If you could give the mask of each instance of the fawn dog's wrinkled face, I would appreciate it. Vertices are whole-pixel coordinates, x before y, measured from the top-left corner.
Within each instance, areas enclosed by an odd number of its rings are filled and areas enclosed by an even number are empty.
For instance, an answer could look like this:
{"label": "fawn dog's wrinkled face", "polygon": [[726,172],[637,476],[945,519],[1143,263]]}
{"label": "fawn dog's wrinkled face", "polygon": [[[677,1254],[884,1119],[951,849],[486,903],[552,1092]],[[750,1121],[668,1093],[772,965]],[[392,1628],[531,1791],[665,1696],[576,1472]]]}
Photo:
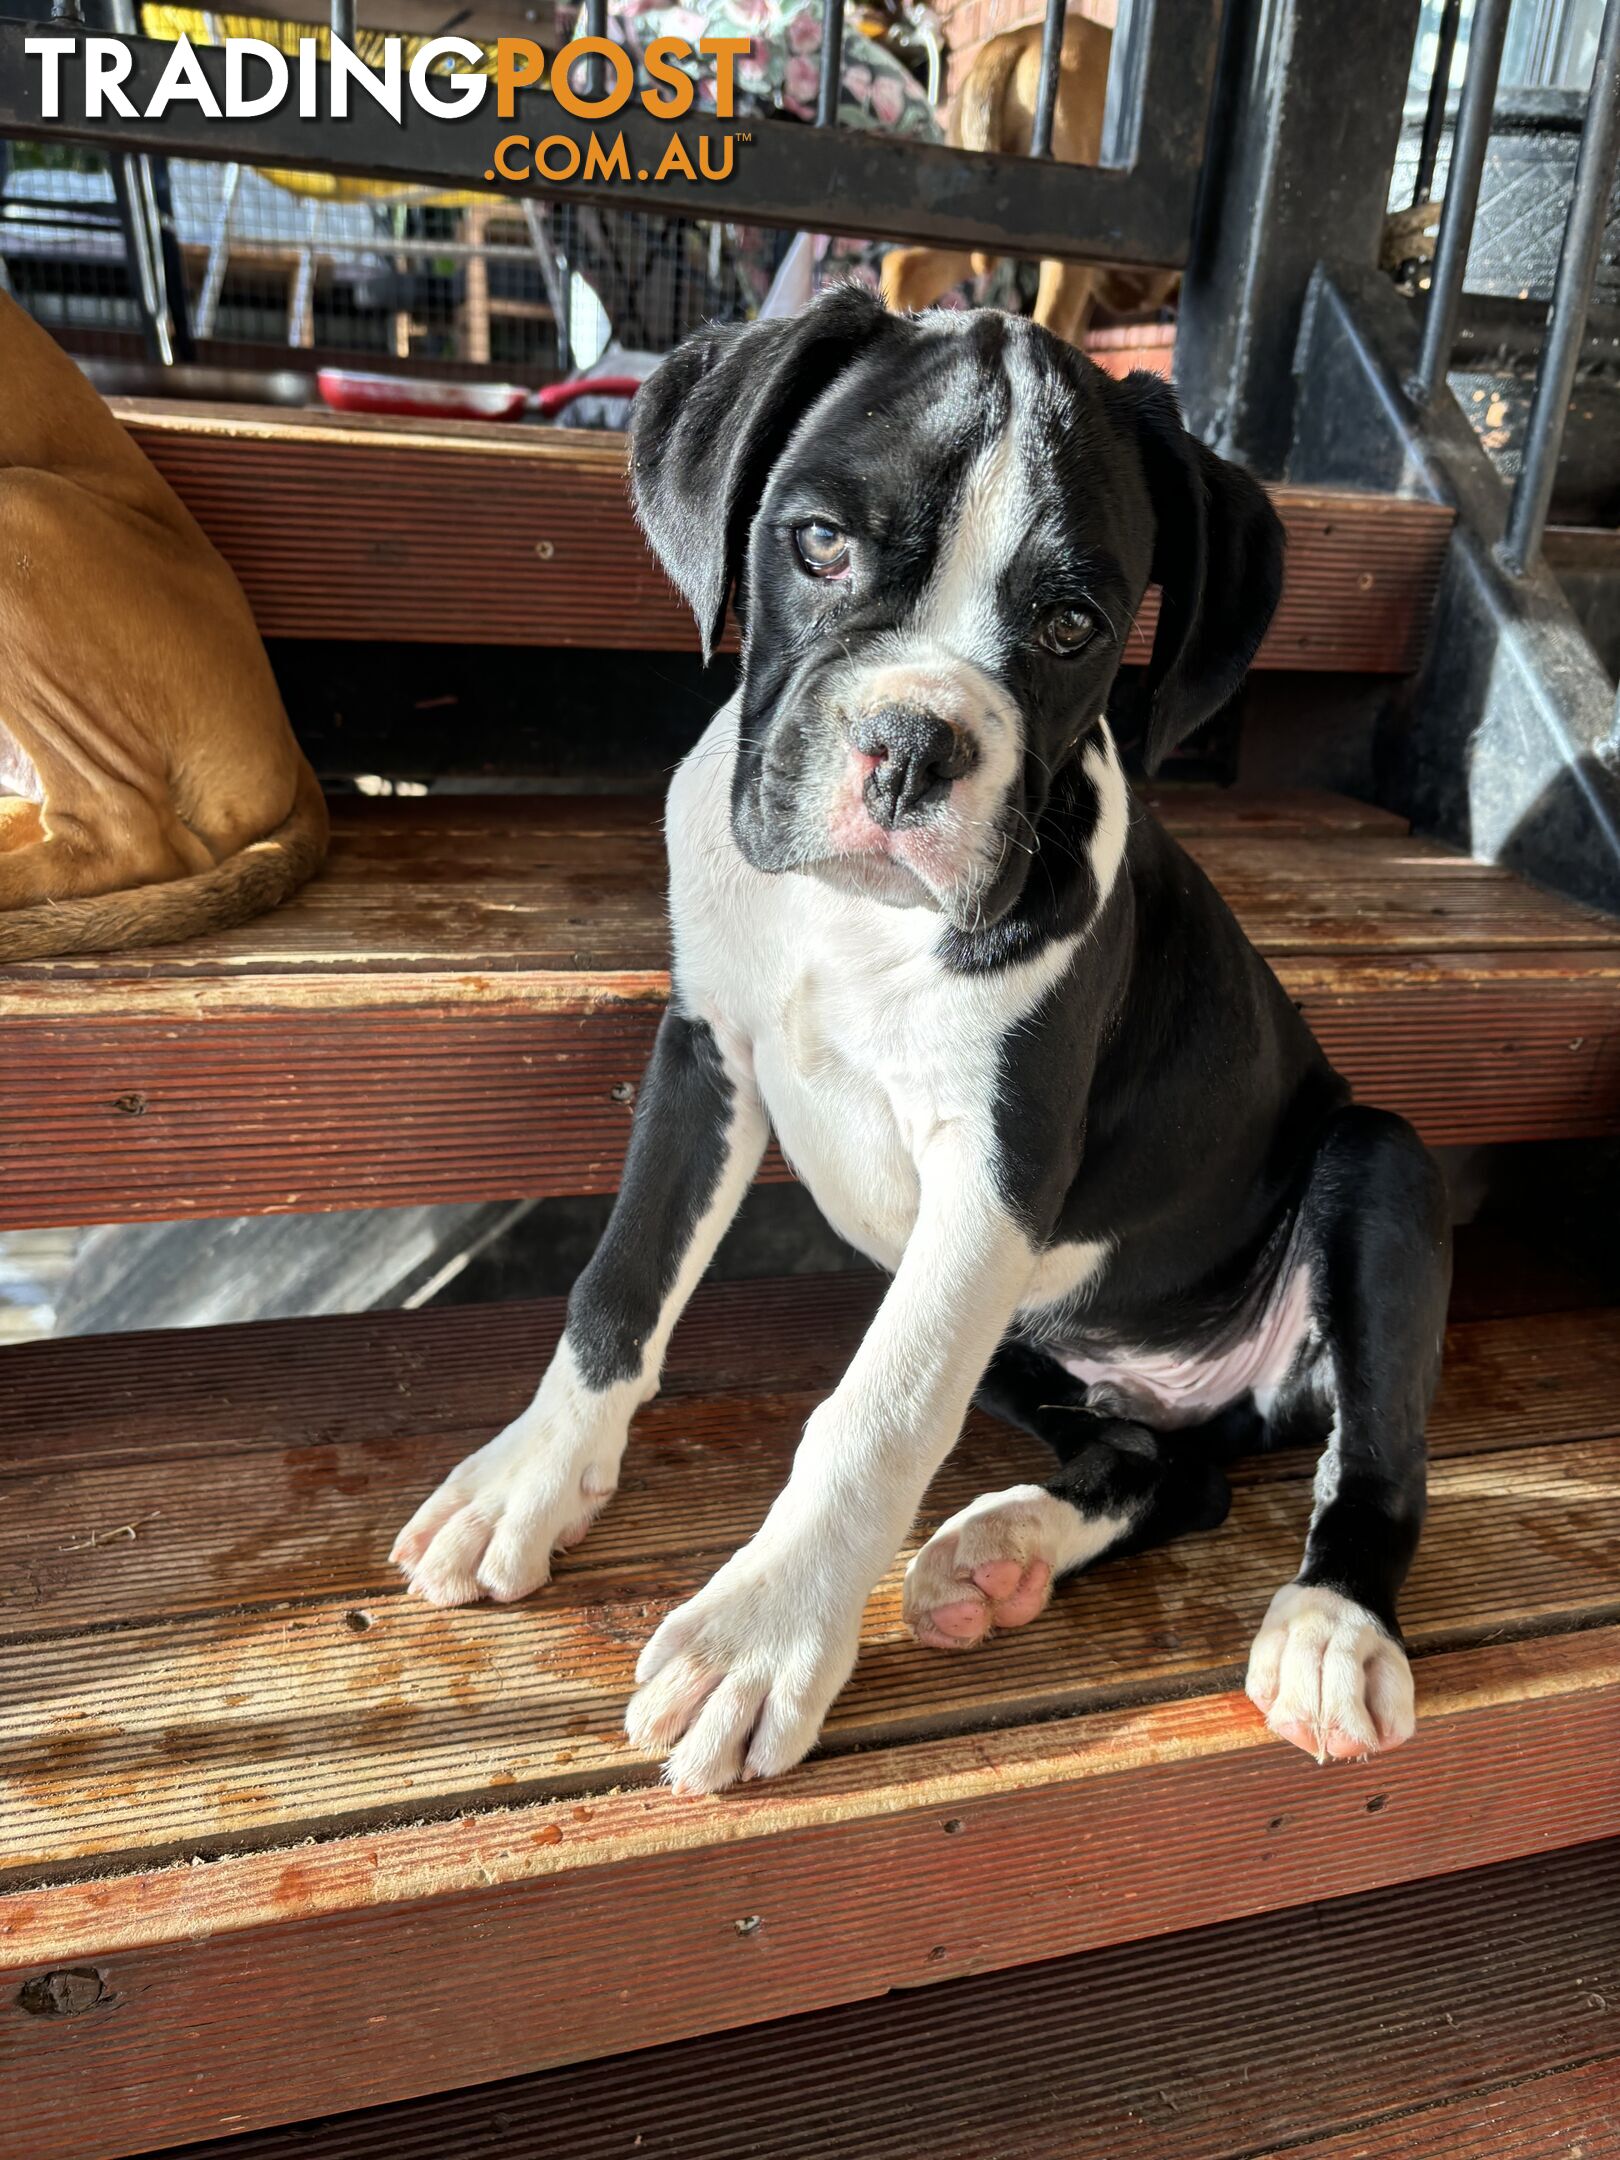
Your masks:
{"label": "fawn dog's wrinkled face", "polygon": [[1055,792],[1086,770],[1089,736],[1112,703],[1126,638],[1149,582],[1162,586],[1159,634],[1139,692],[1144,752],[1150,767],[1232,693],[1270,617],[1280,578],[1280,528],[1259,486],[1185,435],[1171,393],[1152,376],[1117,382],[1040,328],[993,311],[894,318],[857,287],[841,287],[790,320],[700,334],[668,360],[634,404],[632,484],[653,549],[694,607],[708,647],[719,636],[732,592],[745,629],[732,824],[741,853],[759,870],[803,870],[904,905],[932,904],[962,931],[995,924],[1020,898]]}

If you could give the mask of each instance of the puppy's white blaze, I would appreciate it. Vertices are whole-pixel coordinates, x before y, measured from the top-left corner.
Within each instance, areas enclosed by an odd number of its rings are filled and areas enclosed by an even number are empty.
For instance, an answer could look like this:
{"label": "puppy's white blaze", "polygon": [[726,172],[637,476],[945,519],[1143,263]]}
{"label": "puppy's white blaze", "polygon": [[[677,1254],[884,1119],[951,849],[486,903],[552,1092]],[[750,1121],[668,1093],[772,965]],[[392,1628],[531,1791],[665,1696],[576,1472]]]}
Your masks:
{"label": "puppy's white blaze", "polygon": [[1119,874],[1128,841],[1130,810],[1129,794],[1115,744],[1105,720],[1099,718],[1097,739],[1087,747],[1082,764],[1096,791],[1098,802],[1097,820],[1088,845],[1088,854],[1098,893],[1092,920],[1100,916]]}
{"label": "puppy's white blaze", "polygon": [[997,616],[996,597],[1002,575],[1018,554],[1032,523],[1033,507],[1014,433],[1009,426],[977,460],[966,478],[930,581],[909,625],[920,634],[936,637],[956,652],[992,665],[1002,657],[1008,632]]}

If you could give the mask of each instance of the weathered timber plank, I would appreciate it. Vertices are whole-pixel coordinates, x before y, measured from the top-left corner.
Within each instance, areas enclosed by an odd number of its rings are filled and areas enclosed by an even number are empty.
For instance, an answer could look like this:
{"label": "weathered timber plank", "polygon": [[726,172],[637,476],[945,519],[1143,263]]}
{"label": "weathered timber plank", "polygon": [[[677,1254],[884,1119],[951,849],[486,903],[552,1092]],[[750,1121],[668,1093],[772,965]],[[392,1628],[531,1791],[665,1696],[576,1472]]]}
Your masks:
{"label": "weathered timber plank", "polygon": [[[19,1959],[0,1979],[0,2002],[63,1962],[96,1972],[106,2008],[30,2023],[9,2064],[4,2153],[34,2152],[58,2134],[69,2093],[86,2160],[503,2077],[756,2020],[1463,1869],[1612,1834],[1620,1824],[1620,1784],[1609,1745],[1620,1692],[1620,1644],[1594,1633],[1428,1660],[1420,1676],[1421,1739],[1381,1763],[1327,1771],[1255,1735],[1253,1719],[1231,1699],[1164,1705],[1008,1734],[813,1764],[794,1781],[695,1806],[659,1792],[605,1798],[0,1900],[0,1938]],[[617,1838],[606,1866],[603,1833],[639,1819],[641,1857]],[[234,1931],[250,1910],[271,1924]]]}
{"label": "weathered timber plank", "polygon": [[[796,1830],[838,1828],[919,1808],[949,1812],[991,1798],[1230,1757],[1282,1753],[1240,1694],[1217,1692],[846,1754],[815,1753],[788,1778],[738,1788],[716,1800],[682,1801],[659,1784],[614,1788],[590,1796],[513,1805],[507,1800],[446,1819],[373,1829],[300,1846],[230,1853],[205,1866],[138,1867],[0,1893],[0,1951],[23,1964],[66,1962],[87,1948],[124,1949],[434,1898],[452,1892],[516,1885],[662,1855],[695,1856],[722,1844],[741,1853]],[[1620,1705],[1620,1627],[1501,1642],[1418,1660],[1416,1671],[1422,1737],[1429,1738],[1435,1721],[1542,1706],[1551,1742],[1563,1719],[1591,1728]],[[1558,1817],[1545,1815],[1534,1843],[1551,1850],[1606,1834],[1590,1826],[1620,1806],[1607,1755]],[[1387,1776],[1421,1754],[1416,1744],[1369,1766],[1336,1766],[1295,1791],[1327,1794],[1340,1821],[1358,1822],[1367,1792],[1388,1794]],[[1437,1842],[1409,1875],[1440,1874],[1475,1863],[1468,1855],[1448,1861]],[[1336,1895],[1362,1884],[1334,1885],[1325,1873],[1301,1897]],[[1488,1788],[1480,1788],[1463,1817],[1488,1812]],[[1179,1923],[1166,1921],[1106,1939],[1127,1939]],[[1504,1858],[1513,1847],[1503,1845],[1474,1858]],[[1205,1908],[1184,1926],[1224,1916]]]}
{"label": "weathered timber plank", "polygon": [[[364,1319],[227,1330],[54,1344],[17,1372],[0,1414],[0,1465],[9,1504],[0,1513],[0,1639],[285,1600],[380,1597],[398,1588],[385,1557],[395,1531],[440,1477],[522,1407],[560,1323],[560,1300],[541,1307],[461,1312],[431,1353],[412,1328],[383,1329]],[[732,1549],[752,1532],[784,1478],[805,1417],[839,1372],[877,1295],[875,1277],[738,1288],[698,1312],[672,1366],[670,1392],[639,1416],[616,1499],[582,1551],[559,1561],[559,1575]],[[1452,1327],[1429,1443],[1437,1460],[1620,1434],[1620,1323],[1602,1311]],[[978,1415],[934,1486],[922,1522],[930,1526],[978,1493],[1049,1474],[1051,1460],[1036,1443]],[[742,1365],[753,1337],[779,1325],[783,1338],[758,1344],[762,1383],[730,1369],[731,1386],[709,1394],[693,1361],[703,1353],[728,1366],[713,1340],[727,1303]],[[1241,1459],[1231,1473],[1242,1484],[1310,1476],[1314,1456],[1291,1450]],[[800,1387],[770,1386],[769,1369],[803,1355]]]}
{"label": "weathered timber plank", "polygon": [[1327,2160],[1354,2153],[1602,2160],[1620,2148],[1620,1852],[1599,1846],[985,1976],[489,2086],[199,2148],[191,2160],[423,2160],[453,2151],[472,2160],[540,2160],[566,2123],[569,2160],[616,2160],[628,2150],[660,2160],[922,2160],[988,2150],[1005,2160],[1222,2160],[1284,2145]]}
{"label": "weathered timber plank", "polygon": [[[116,401],[114,408],[238,573],[264,635],[688,650],[697,642],[691,618],[647,552],[626,501],[621,437],[577,446],[565,436],[523,439],[494,427],[391,424],[383,431],[330,428],[268,412],[161,412],[144,401]],[[1407,673],[1417,665],[1452,516],[1441,506],[1389,497],[1280,487],[1272,492],[1290,535],[1284,598],[1256,664],[1293,669]],[[1127,658],[1147,658],[1158,597],[1149,593],[1135,625]]]}
{"label": "weathered timber plank", "polygon": [[[1610,2056],[1582,2067],[1540,2075],[1370,2126],[1287,2149],[1307,2160],[1615,2160],[1620,2153],[1620,2076]],[[1275,2148],[1254,2160],[1284,2160],[1282,2151]]]}
{"label": "weathered timber plank", "polygon": [[[423,1440],[391,1438],[256,1454],[245,1464],[238,1454],[76,1472],[21,1474],[4,1486],[9,1505],[0,1516],[0,1639],[63,1633],[77,1628],[290,1601],[392,1598],[400,1586],[385,1557],[399,1527],[467,1449],[490,1436],[487,1429]],[[792,1453],[819,1392],[667,1397],[640,1414],[616,1499],[588,1540],[591,1569],[661,1564],[684,1555],[723,1556],[755,1529],[787,1475]],[[932,1524],[984,1491],[1050,1473],[1052,1461],[1038,1443],[980,1417],[936,1482],[926,1519]],[[577,1554],[559,1558],[555,1596],[584,1563]]]}
{"label": "weathered timber plank", "polygon": [[[0,975],[0,1228],[610,1191],[617,1182],[635,1089],[667,987],[662,863],[647,806],[636,815],[586,799],[581,830],[570,827],[578,799],[529,798],[520,803],[349,804],[340,810],[333,868],[290,907],[229,937],[146,955],[39,964]],[[1283,798],[1276,833],[1251,825],[1268,800],[1201,793],[1186,817],[1189,846],[1216,871],[1327,1050],[1366,1098],[1408,1114],[1434,1142],[1602,1135],[1620,1127],[1620,927],[1380,823],[1306,827],[1311,805]],[[464,873],[481,864],[506,882],[469,884]]]}
{"label": "weathered timber plank", "polygon": [[[327,1461],[375,1463],[396,1446],[441,1437],[447,1457],[481,1443],[526,1404],[563,1325],[561,1298],[482,1307],[344,1316],[18,1346],[8,1351],[0,1400],[0,1478],[256,1453],[327,1451]],[[1620,1434],[1620,1321],[1600,1309],[1457,1323],[1448,1328],[1441,1388],[1430,1422],[1430,1447],[1439,1456]],[[664,1376],[663,1397],[826,1391],[848,1362],[881,1293],[876,1270],[701,1288],[676,1331]],[[1299,1458],[1282,1456],[1237,1465],[1238,1475],[1295,1474]]]}
{"label": "weathered timber plank", "polygon": [[[509,1421],[530,1398],[564,1324],[564,1300],[551,1299],[89,1338],[9,1349],[0,1394],[0,1472],[9,1475],[292,1450],[370,1448],[378,1460],[395,1444],[444,1434],[448,1448],[471,1446]],[[766,1394],[824,1387],[848,1361],[878,1300],[882,1281],[876,1270],[699,1287],[676,1331],[663,1375],[663,1398],[731,1392]],[[1574,1387],[1585,1356],[1586,1332],[1578,1323],[1567,1345],[1546,1337],[1544,1351]]]}
{"label": "weathered timber plank", "polygon": [[[240,1010],[209,996],[184,1020],[75,1014],[3,1024],[8,1062],[0,1070],[0,1229],[615,1191],[628,1131],[627,1102],[650,1052],[661,988],[640,1007],[610,1007],[586,1019],[541,1009],[556,979],[468,998],[465,983],[426,982],[416,1003],[364,1000],[353,982],[334,984],[324,1008]],[[1329,1055],[1366,1099],[1408,1115],[1433,1144],[1610,1135],[1620,1123],[1620,967],[1488,969],[1474,957],[1448,971],[1430,963],[1388,970],[1279,968]]]}
{"label": "weathered timber plank", "polygon": [[[365,803],[337,805],[331,865],[287,905],[239,930],[134,955],[73,957],[18,965],[0,974],[0,1017],[22,1016],[31,983],[110,985],[159,978],[194,984],[222,977],[262,977],[271,992],[280,976],[529,973],[574,976],[583,997],[592,978],[655,974],[666,961],[665,860],[650,802],[641,836],[621,835],[610,848],[593,831],[573,832],[558,798],[519,798],[536,806],[525,848],[522,811],[500,843],[451,830],[375,829]],[[1189,850],[1221,889],[1255,944],[1269,956],[1583,949],[1620,954],[1620,923],[1433,843],[1384,829],[1317,833],[1216,830],[1212,816],[1184,836]]]}
{"label": "weathered timber plank", "polygon": [[[35,1877],[320,1832],[351,1823],[447,1812],[506,1791],[580,1793],[655,1773],[619,1730],[637,1653],[659,1619],[709,1575],[720,1553],[692,1549],[705,1530],[727,1548],[776,1483],[770,1462],[737,1479],[735,1512],[702,1520],[688,1549],[607,1567],[585,1550],[548,1589],[521,1606],[438,1612],[397,1595],[353,1601],[379,1574],[397,1510],[379,1525],[368,1493],[333,1493],[276,1532],[256,1519],[188,1557],[216,1606],[296,1570],[310,1587],[325,1554],[344,1587],[337,1602],[260,1607],[0,1645],[0,1871]],[[1242,1488],[1224,1530],[1094,1570],[1067,1586],[1040,1622],[954,1658],[918,1649],[899,1619],[899,1562],[868,1606],[859,1667],[828,1719],[826,1745],[843,1749],[1229,1685],[1272,1591],[1295,1573],[1310,1509],[1309,1487],[1296,1480]],[[1403,1626],[1417,1651],[1620,1620],[1620,1442],[1605,1440],[1445,1462],[1434,1469],[1425,1539],[1403,1598]],[[164,1577],[166,1524],[184,1522],[184,1494],[161,1501],[135,1540],[79,1555],[91,1581]],[[935,1511],[948,1511],[983,1486],[962,1455],[946,1467]],[[776,1469],[785,1466],[798,1418],[777,1433]]]}

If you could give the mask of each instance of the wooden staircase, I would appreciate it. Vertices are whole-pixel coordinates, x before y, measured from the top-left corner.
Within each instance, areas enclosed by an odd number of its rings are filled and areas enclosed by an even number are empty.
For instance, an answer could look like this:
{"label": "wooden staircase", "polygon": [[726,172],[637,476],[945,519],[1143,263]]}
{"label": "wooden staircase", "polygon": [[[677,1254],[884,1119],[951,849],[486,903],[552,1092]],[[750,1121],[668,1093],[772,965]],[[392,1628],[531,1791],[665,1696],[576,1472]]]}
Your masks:
{"label": "wooden staircase", "polygon": [[619,2160],[627,2152],[660,2160],[803,2160],[830,2153],[894,2160],[992,2152],[1001,2160],[1159,2160],[1167,2153],[1217,2160],[1587,2160],[1614,2152],[1620,2119],[1620,1853],[1602,1846],[1029,1967],[681,2044],[196,2150],[196,2160],[414,2160],[452,2153],[474,2160]]}
{"label": "wooden staircase", "polygon": [[[330,868],[290,906],[240,932],[140,955],[23,965],[0,974],[0,1227],[611,1191],[616,1185],[633,1097],[667,989],[663,854],[655,802],[533,796],[339,802]],[[1411,834],[1389,812],[1318,793],[1262,797],[1196,788],[1158,791],[1159,810],[1221,887],[1330,1052],[1366,1098],[1408,1114],[1435,1143],[1604,1135],[1620,1128],[1620,925]]]}
{"label": "wooden staircase", "polygon": [[[899,1624],[897,1567],[870,1604],[859,1667],[814,1758],[786,1779],[708,1801],[676,1800],[621,1735],[632,1664],[651,1627],[757,1525],[811,1407],[848,1359],[879,1290],[867,1274],[702,1291],[676,1336],[665,1395],[639,1418],[617,1501],[547,1591],[519,1606],[434,1613],[404,1598],[385,1561],[393,1531],[448,1467],[525,1402],[562,1320],[551,1302],[18,1345],[0,1363],[0,2155],[114,2156],[249,2133],[232,2152],[897,2155],[947,2150],[1082,2155],[1615,2153],[1614,1856],[1579,1850],[1620,1831],[1620,1327],[1579,1298],[1531,1312],[1509,1300],[1454,1319],[1435,1422],[1432,1517],[1404,1609],[1419,1676],[1419,1737],[1391,1758],[1325,1770],[1268,1738],[1237,1688],[1249,1635],[1300,1550],[1312,1464],[1288,1453],[1245,1464],[1223,1529],[1084,1576],[1037,1626],[955,1659],[918,1650]],[[657,805],[606,798],[341,802],[330,869],[291,908],[229,937],[136,956],[22,966],[0,976],[0,1227],[609,1191],[667,977]],[[1357,1089],[1447,1142],[1620,1133],[1620,926],[1413,837],[1389,814],[1333,796],[1162,790],[1158,806],[1220,884]],[[451,548],[453,527],[410,505],[499,503],[447,442],[381,440],[339,546],[310,467],[231,464],[219,445],[349,456],[366,430],[142,417],[143,437],[228,542],[269,628],[310,609],[336,635],[391,562],[333,601],[334,558],[390,499],[414,549]],[[1039,1472],[1033,1444],[979,1417],[929,1493],[917,1537],[979,1490]],[[1412,664],[1426,603],[1410,584],[1366,613],[1392,670]],[[1362,605],[1348,547],[1295,588],[1324,624]],[[607,561],[630,563],[628,515],[603,492],[577,531]],[[1339,498],[1357,532],[1392,532],[1412,506]],[[311,546],[253,558],[243,537],[298,518]],[[538,642],[559,632],[527,568],[514,609]],[[266,2126],[393,2103],[399,2111],[285,2135]],[[555,445],[531,446],[532,485],[565,494]],[[578,482],[609,453],[569,449]],[[511,2091],[421,2100],[506,2078]],[[443,461],[442,488],[399,461]],[[505,632],[487,589],[477,624]]]}

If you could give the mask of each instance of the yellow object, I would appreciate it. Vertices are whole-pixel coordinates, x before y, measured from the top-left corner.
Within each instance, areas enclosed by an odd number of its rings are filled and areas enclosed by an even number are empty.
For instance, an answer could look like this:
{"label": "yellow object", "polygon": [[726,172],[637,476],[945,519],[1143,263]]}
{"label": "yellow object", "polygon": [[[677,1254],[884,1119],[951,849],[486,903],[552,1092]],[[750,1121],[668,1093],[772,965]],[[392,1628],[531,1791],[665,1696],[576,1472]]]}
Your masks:
{"label": "yellow object", "polygon": [[[212,14],[194,8],[145,4],[141,10],[142,31],[155,39],[176,43],[183,34],[198,46],[229,38],[255,38],[275,47],[296,59],[301,39],[313,38],[323,61],[330,55],[329,26],[267,17]],[[486,191],[438,191],[396,183],[281,169],[256,168],[267,181],[301,197],[334,201],[380,200],[410,205],[457,208],[473,206],[488,199]],[[382,63],[382,32],[358,30],[354,50],[371,65]],[[401,35],[402,60],[406,67],[429,40],[421,36]],[[483,54],[482,65],[467,64],[470,72],[494,73],[496,64],[495,46],[477,39]]]}

